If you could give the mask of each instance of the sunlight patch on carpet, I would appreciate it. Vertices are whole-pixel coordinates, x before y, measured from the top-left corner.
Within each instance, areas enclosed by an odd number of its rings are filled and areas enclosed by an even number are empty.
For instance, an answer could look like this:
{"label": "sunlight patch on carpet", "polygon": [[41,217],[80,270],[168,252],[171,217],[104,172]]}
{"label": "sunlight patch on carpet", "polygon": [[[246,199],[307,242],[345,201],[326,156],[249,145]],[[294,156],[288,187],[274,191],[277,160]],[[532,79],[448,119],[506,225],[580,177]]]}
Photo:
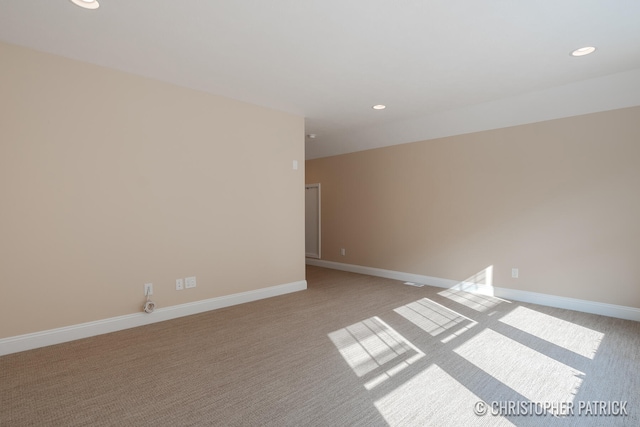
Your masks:
{"label": "sunlight patch on carpet", "polygon": [[518,307],[500,319],[500,321],[506,324],[585,357],[591,359],[593,359],[605,334],[593,330],[519,305]]}
{"label": "sunlight patch on carpet", "polygon": [[490,416],[482,417],[474,414],[474,404],[482,400],[437,365],[431,365],[397,388],[392,392],[377,400],[374,404],[387,423],[392,426],[487,426],[489,422],[491,426],[513,426],[511,422],[500,416]]}
{"label": "sunlight patch on carpet", "polygon": [[394,311],[433,336],[441,334],[445,331],[450,333],[442,339],[442,342],[447,342],[477,325],[477,322],[427,298],[423,298],[419,300],[394,309]]}
{"label": "sunlight patch on carpet", "polygon": [[366,376],[371,377],[364,386],[368,389],[373,388],[400,372],[423,357],[424,353],[412,344],[396,331],[378,317],[376,316],[327,334],[344,359],[358,377]]}
{"label": "sunlight patch on carpet", "polygon": [[532,401],[543,402],[571,402],[582,383],[584,373],[545,355],[490,329],[486,329],[454,350],[457,354],[514,390]]}
{"label": "sunlight patch on carpet", "polygon": [[438,294],[458,303],[480,312],[484,312],[502,303],[510,303],[510,302],[494,296],[481,294],[458,290],[451,288],[440,292]]}

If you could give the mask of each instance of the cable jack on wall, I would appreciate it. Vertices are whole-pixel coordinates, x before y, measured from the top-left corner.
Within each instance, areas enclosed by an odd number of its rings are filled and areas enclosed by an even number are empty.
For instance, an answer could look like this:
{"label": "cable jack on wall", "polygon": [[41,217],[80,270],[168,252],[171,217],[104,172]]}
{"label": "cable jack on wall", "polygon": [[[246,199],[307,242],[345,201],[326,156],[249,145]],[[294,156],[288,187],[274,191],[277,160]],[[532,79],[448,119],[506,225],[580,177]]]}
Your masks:
{"label": "cable jack on wall", "polygon": [[143,310],[144,312],[149,314],[153,312],[155,308],[155,303],[150,299],[150,295],[154,294],[153,293],[153,289],[152,284],[145,284],[145,289],[144,287],[145,292],[146,300],[145,304],[143,306]]}

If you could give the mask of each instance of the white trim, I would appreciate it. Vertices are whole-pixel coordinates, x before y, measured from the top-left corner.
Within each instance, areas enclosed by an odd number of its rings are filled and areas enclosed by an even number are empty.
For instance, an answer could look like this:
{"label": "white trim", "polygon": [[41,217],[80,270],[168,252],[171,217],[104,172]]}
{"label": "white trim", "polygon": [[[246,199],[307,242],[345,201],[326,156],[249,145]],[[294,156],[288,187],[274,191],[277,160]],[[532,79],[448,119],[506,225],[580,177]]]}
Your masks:
{"label": "white trim", "polygon": [[51,345],[136,327],[222,308],[308,289],[306,280],[295,282],[198,301],[162,308],[158,308],[151,314],[137,313],[69,326],[33,333],[0,339],[0,356],[4,355]]}
{"label": "white trim", "polygon": [[369,267],[321,260],[306,259],[307,264],[339,270],[387,278],[402,281],[407,281],[417,283],[422,283],[432,286],[446,288],[454,288],[482,294],[489,294],[500,298],[589,313],[636,321],[640,321],[640,309],[638,308],[591,301],[512,289],[462,282],[454,280]]}

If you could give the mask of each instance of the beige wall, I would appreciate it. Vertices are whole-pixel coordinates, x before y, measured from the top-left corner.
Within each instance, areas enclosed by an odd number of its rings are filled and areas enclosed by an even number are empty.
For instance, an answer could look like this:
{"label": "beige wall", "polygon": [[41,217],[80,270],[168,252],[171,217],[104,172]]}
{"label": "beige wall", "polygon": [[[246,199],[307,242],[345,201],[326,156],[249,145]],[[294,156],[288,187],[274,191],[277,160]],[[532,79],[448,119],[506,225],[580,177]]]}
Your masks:
{"label": "beige wall", "polygon": [[[322,237],[323,259],[462,281],[493,264],[495,286],[635,307],[640,307],[640,107],[631,108],[421,142],[307,161],[306,183],[322,183]],[[511,278],[512,267],[519,267],[520,279]],[[339,256],[339,248],[346,248],[346,256]]]}
{"label": "beige wall", "polygon": [[[304,159],[304,118],[5,44],[0,44],[0,277],[0,338],[117,316],[141,311],[144,282],[154,283],[154,301],[162,307],[304,280],[304,168],[294,172],[291,161]],[[175,292],[175,279],[196,275],[198,287]]]}

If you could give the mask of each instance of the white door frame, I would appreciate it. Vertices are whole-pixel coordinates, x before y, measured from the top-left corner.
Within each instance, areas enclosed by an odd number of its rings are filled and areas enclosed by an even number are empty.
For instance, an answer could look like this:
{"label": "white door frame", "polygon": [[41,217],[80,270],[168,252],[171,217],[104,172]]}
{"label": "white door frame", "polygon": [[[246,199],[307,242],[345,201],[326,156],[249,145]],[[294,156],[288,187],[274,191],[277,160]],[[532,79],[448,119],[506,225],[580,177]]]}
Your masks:
{"label": "white door frame", "polygon": [[[310,253],[306,252],[306,257],[321,259],[321,187],[320,183],[315,183],[313,184],[305,184],[305,201],[306,199],[306,191],[312,188],[317,188],[317,222],[318,220],[317,229],[318,234],[317,237],[317,253]],[[306,229],[305,231],[305,237],[306,235]],[[305,214],[306,216],[306,209]]]}

